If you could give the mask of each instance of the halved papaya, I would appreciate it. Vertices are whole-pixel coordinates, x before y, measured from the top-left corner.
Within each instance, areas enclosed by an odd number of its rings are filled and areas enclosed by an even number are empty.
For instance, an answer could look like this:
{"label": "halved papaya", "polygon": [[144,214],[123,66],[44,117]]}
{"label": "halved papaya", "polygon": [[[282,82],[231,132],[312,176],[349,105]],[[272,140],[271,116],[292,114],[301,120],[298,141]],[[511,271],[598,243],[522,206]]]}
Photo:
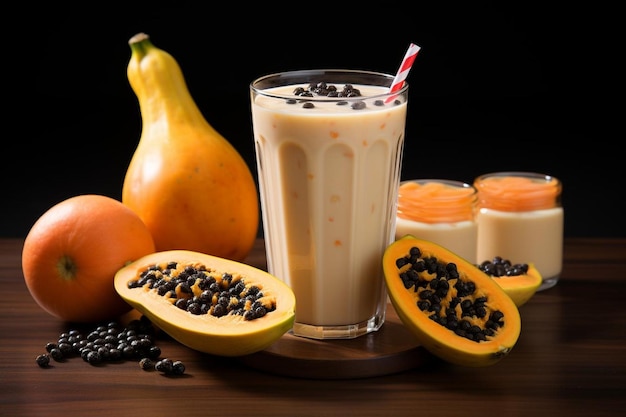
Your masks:
{"label": "halved papaya", "polygon": [[519,308],[528,301],[537,291],[541,285],[542,281],[542,276],[533,263],[521,264],[517,264],[498,256],[493,259],[484,261],[476,266],[495,280],[513,300]]}
{"label": "halved papaya", "polygon": [[432,242],[406,235],[388,246],[383,257],[385,279],[390,299],[400,319],[414,334],[423,347],[435,355],[454,364],[477,367],[494,364],[509,354],[517,342],[521,331],[521,319],[518,308],[513,301],[493,279],[469,262],[443,247]]}
{"label": "halved papaya", "polygon": [[193,349],[211,354],[223,356],[240,356],[250,354],[267,348],[292,328],[295,317],[295,295],[287,285],[273,275],[244,263],[187,250],[169,250],[147,255],[125,266],[116,273],[114,281],[115,289],[124,300],[148,318],[159,328],[181,343]]}

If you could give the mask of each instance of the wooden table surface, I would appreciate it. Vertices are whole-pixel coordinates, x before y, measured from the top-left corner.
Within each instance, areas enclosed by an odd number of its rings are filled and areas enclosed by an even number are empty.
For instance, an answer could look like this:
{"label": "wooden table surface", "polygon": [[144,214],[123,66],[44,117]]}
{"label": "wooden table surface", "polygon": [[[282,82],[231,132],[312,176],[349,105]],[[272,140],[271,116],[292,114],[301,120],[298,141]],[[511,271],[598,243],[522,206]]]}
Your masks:
{"label": "wooden table surface", "polygon": [[[31,297],[23,281],[20,258],[23,240],[18,239],[0,239],[0,282],[2,286],[0,309],[0,416],[107,416],[315,416],[455,416],[488,415],[515,416],[622,416],[626,407],[626,239],[566,239],[564,271],[557,286],[539,293],[520,309],[523,323],[520,339],[511,354],[496,365],[484,368],[468,368],[448,364],[426,355],[426,360],[409,369],[387,375],[345,379],[326,379],[285,376],[260,370],[237,358],[222,358],[196,352],[166,337],[156,340],[163,357],[182,360],[187,367],[183,377],[167,377],[160,373],[142,371],[134,360],[94,367],[77,357],[44,369],[35,364],[35,357],[46,350],[44,345],[68,329],[68,325],[42,311]],[[265,269],[263,241],[259,240],[247,262]]]}

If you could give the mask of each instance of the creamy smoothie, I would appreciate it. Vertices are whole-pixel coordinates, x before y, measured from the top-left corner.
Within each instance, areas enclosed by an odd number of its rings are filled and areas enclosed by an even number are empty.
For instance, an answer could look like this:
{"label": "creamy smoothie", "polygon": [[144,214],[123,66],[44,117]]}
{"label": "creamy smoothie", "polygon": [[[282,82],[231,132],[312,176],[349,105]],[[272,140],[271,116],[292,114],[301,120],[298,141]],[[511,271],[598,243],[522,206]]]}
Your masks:
{"label": "creamy smoothie", "polygon": [[421,239],[430,241],[438,244],[442,246],[473,263],[476,256],[476,246],[477,226],[474,221],[464,221],[452,223],[443,223],[433,224],[403,219],[398,217],[396,227],[396,238],[398,239],[406,234],[410,234]]}
{"label": "creamy smoothie", "polygon": [[[294,291],[297,301],[294,334],[317,338],[350,338],[378,329],[383,322],[386,299],[382,269],[382,255],[387,245],[393,240],[396,200],[404,139],[406,112],[406,91],[388,102],[379,95],[387,93],[389,88],[353,85],[362,94],[356,105],[353,98],[343,105],[338,98],[325,98],[307,103],[302,97],[294,97],[293,92],[298,87],[307,88],[309,84],[301,83],[264,91],[267,95],[252,94],[252,115],[269,271],[287,283]],[[341,90],[344,85],[339,82],[331,83]]]}
{"label": "creamy smoothie", "polygon": [[439,179],[422,179],[402,182],[399,189],[395,236],[396,240],[407,234],[436,243],[442,246],[473,263],[476,257],[477,239],[477,225],[475,221],[476,201],[476,190],[469,184],[458,181]]}
{"label": "creamy smoothie", "polygon": [[564,223],[564,212],[560,203],[561,185],[559,179],[541,174],[515,172],[490,174],[479,177],[474,183],[478,191],[479,201],[479,210],[476,217],[478,225],[477,253],[476,264],[488,260],[492,260],[494,256],[500,256],[515,263],[534,263],[544,279],[540,290],[555,286],[562,271]]}
{"label": "creamy smoothie", "polygon": [[557,207],[551,209],[522,212],[510,212],[481,208],[477,216],[480,243],[477,250],[477,263],[487,260],[491,260],[495,256],[499,256],[517,263],[534,263],[544,279],[554,278],[560,275],[562,267],[563,223],[564,218],[562,207]]}

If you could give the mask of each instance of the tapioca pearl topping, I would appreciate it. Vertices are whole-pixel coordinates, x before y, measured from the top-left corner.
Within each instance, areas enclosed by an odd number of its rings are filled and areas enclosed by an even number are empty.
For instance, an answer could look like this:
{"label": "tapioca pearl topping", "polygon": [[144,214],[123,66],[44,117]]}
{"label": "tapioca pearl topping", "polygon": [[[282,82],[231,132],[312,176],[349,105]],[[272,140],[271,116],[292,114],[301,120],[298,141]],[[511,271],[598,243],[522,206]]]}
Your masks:
{"label": "tapioca pearl topping", "polygon": [[[339,90],[333,85],[322,82],[317,83],[310,83],[307,88],[301,87],[296,87],[293,91],[294,95],[305,98],[317,96],[330,97],[345,97],[349,98],[362,96],[361,91],[350,84],[344,85],[343,89]],[[351,108],[355,110],[361,110],[367,107],[365,101],[360,101],[352,103]],[[303,108],[310,109],[315,108],[314,104],[305,100],[300,100]],[[381,107],[385,105],[385,101],[378,99],[374,101],[374,106]],[[297,104],[298,100],[290,98],[286,100],[287,104]],[[349,103],[346,101],[340,101],[335,104],[342,106]],[[395,99],[392,105],[397,105],[401,104],[401,100]]]}
{"label": "tapioca pearl topping", "polygon": [[323,96],[336,97],[340,94],[337,90],[336,86],[327,84],[326,82],[320,82],[316,84],[312,83],[309,86],[309,90],[318,95],[319,96]]}
{"label": "tapioca pearl topping", "polygon": [[[348,98],[361,96],[361,91],[350,84],[345,84],[342,90],[338,90],[336,86],[325,82],[319,82],[317,83],[310,83],[307,88],[301,87],[296,87],[293,92],[294,95],[301,97],[312,97],[316,96],[331,97],[344,97]],[[366,106],[364,102],[356,102],[351,107],[356,110],[364,109]],[[314,108],[314,104],[306,101],[300,101],[303,102],[302,107],[307,109]],[[288,99],[287,104],[296,104],[295,99]],[[341,101],[336,104],[339,105],[347,105],[346,101]]]}
{"label": "tapioca pearl topping", "polygon": [[351,108],[355,110],[361,110],[366,108],[366,103],[363,101],[359,101],[352,103]]}

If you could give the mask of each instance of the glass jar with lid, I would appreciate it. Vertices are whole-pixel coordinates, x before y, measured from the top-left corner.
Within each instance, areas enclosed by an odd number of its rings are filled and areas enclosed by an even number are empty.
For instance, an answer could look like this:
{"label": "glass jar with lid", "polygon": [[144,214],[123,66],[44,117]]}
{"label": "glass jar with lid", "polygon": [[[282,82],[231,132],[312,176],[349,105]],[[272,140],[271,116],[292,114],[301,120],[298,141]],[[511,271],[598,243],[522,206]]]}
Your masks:
{"label": "glass jar with lid", "polygon": [[544,279],[539,290],[544,290],[557,284],[562,268],[563,254],[564,212],[561,202],[562,185],[559,179],[549,175],[531,172],[497,172],[482,175],[476,178],[473,184],[478,194],[478,211],[476,215],[476,221],[478,225],[477,250],[477,263],[490,260],[497,256],[507,259],[514,263],[533,263]]}
{"label": "glass jar with lid", "polygon": [[398,203],[396,221],[395,237],[398,239],[407,234],[436,243],[473,263],[476,259],[477,227],[475,220],[477,194],[475,189],[472,185],[459,181],[443,179],[415,179],[401,182],[398,195]]}

